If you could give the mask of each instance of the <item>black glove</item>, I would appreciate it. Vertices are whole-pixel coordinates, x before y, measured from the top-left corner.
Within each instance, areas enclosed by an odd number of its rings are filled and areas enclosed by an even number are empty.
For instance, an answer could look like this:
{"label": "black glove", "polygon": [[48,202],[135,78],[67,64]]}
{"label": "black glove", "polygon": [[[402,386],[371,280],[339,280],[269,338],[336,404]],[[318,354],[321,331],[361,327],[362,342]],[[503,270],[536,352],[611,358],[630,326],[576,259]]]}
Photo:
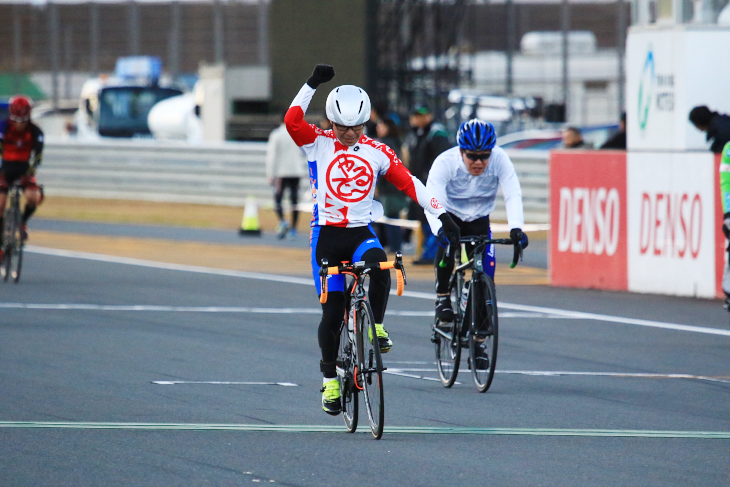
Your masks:
{"label": "black glove", "polygon": [[527,248],[529,241],[527,235],[523,233],[521,229],[517,228],[513,228],[510,232],[510,237],[514,245],[520,244],[523,249]]}
{"label": "black glove", "polygon": [[726,238],[730,239],[730,212],[728,212],[723,215],[723,223],[722,230]]}
{"label": "black glove", "polygon": [[449,246],[450,244],[449,240],[446,236],[442,226],[438,231],[436,236],[437,242],[437,243],[440,247],[445,248]]}
{"label": "black glove", "polygon": [[460,229],[454,222],[451,218],[448,213],[442,213],[438,218],[442,223],[442,227],[439,232],[439,233],[443,232],[443,234],[448,241],[452,248],[456,248],[459,244],[460,236]]}
{"label": "black glove", "polygon": [[316,89],[321,84],[330,81],[335,75],[334,69],[331,65],[319,64],[315,66],[312,74],[306,82],[311,88]]}

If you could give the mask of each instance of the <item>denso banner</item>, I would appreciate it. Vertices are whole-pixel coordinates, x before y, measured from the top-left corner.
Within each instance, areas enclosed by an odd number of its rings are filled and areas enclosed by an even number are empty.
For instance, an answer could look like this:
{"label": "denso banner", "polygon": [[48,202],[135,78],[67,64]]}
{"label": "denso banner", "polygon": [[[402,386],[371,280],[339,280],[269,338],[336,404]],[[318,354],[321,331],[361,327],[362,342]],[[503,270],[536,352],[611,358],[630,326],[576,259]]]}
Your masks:
{"label": "denso banner", "polygon": [[622,290],[627,290],[626,153],[614,151],[606,152],[584,151],[552,151],[550,158],[550,199],[551,211],[550,258],[551,281],[553,285]]}
{"label": "denso banner", "polygon": [[632,291],[715,298],[716,290],[715,233],[715,156],[709,152],[695,153],[688,152],[644,153],[629,152],[627,157],[628,253],[628,288]]}

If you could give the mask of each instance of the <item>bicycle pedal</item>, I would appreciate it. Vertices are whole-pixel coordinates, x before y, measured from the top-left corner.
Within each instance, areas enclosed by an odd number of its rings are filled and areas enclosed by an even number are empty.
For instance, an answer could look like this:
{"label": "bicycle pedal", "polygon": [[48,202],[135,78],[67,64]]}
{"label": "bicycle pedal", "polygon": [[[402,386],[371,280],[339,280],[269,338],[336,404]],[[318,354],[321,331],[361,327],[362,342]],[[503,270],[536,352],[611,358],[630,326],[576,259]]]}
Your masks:
{"label": "bicycle pedal", "polygon": [[382,370],[383,371],[385,371],[389,369],[387,367],[383,367]]}

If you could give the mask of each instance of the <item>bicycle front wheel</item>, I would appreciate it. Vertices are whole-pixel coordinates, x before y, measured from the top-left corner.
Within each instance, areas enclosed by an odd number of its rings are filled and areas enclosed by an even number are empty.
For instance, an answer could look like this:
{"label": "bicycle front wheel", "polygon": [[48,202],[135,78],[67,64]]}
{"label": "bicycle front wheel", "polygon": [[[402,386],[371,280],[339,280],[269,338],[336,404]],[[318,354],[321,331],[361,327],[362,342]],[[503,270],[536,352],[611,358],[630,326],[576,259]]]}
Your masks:
{"label": "bicycle front wheel", "polygon": [[452,279],[451,290],[451,302],[455,304],[454,320],[451,322],[441,322],[437,317],[434,327],[434,335],[433,340],[435,347],[437,369],[442,385],[447,388],[452,387],[458,374],[461,356],[460,334],[462,318],[459,306],[461,298],[461,279]]}
{"label": "bicycle front wheel", "polygon": [[372,434],[376,439],[380,439],[383,433],[384,415],[384,397],[382,377],[383,369],[380,349],[373,316],[369,303],[364,300],[357,303],[356,315],[358,336],[362,343],[363,355],[358,358],[363,387],[366,406]]}
{"label": "bicycle front wheel", "polygon": [[8,281],[10,274],[11,263],[12,251],[12,246],[7,246],[4,250],[2,258],[2,262],[0,264],[0,273],[4,281]]}
{"label": "bicycle front wheel", "polygon": [[356,431],[358,423],[358,390],[355,381],[354,371],[356,363],[356,347],[351,338],[350,332],[343,321],[340,334],[340,342],[337,361],[337,373],[340,385],[343,419],[348,432],[352,433]]}
{"label": "bicycle front wheel", "polygon": [[23,256],[23,246],[19,244],[14,250],[11,255],[10,262],[10,274],[15,284],[19,283],[21,273]]}
{"label": "bicycle front wheel", "polygon": [[457,318],[452,322],[440,322],[438,319],[434,327],[434,339],[437,368],[442,385],[447,388],[452,387],[458,374],[461,356],[460,335],[460,328]]}
{"label": "bicycle front wheel", "polygon": [[487,392],[493,380],[497,359],[498,339],[498,316],[495,286],[491,278],[485,274],[481,274],[472,281],[471,298],[471,323],[469,339],[470,362],[472,377],[479,392]]}

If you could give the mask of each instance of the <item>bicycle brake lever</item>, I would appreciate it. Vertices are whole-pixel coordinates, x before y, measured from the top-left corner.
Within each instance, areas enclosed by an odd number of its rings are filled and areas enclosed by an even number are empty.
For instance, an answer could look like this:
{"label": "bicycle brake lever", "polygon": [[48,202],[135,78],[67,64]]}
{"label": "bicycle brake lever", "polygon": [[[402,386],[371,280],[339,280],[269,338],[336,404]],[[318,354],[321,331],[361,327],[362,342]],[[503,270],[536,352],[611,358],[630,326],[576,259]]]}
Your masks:
{"label": "bicycle brake lever", "polygon": [[402,252],[400,251],[396,251],[395,264],[395,268],[400,270],[401,274],[403,277],[403,284],[405,285],[407,284],[406,275],[404,267],[402,260]]}

